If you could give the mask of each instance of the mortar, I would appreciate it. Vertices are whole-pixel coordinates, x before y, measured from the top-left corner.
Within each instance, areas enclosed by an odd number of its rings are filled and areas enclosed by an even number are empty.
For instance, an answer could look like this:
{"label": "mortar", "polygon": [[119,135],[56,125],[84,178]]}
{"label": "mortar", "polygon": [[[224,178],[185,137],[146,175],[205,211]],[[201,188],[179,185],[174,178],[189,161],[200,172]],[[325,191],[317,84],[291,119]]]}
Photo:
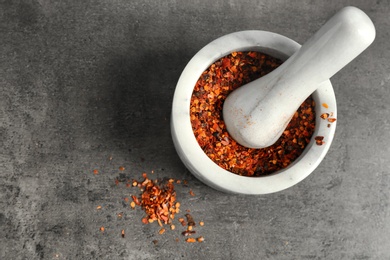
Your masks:
{"label": "mortar", "polygon": [[[171,130],[174,144],[180,158],[193,175],[209,186],[224,192],[247,194],[266,194],[280,191],[290,187],[300,182],[316,169],[325,156],[329,149],[335,134],[336,121],[328,127],[329,122],[320,118],[322,113],[333,113],[333,117],[337,118],[336,98],[330,80],[322,81],[311,95],[315,102],[316,124],[314,132],[310,142],[299,157],[287,167],[272,174],[260,177],[247,177],[238,175],[225,170],[217,165],[206,155],[197,142],[191,126],[190,115],[190,106],[191,96],[195,85],[202,73],[213,63],[219,59],[235,51],[258,51],[285,61],[300,49],[301,45],[289,38],[272,32],[251,30],[237,32],[223,36],[213,41],[200,50],[189,62],[183,71],[176,86],[173,102],[171,121]],[[315,136],[323,136],[325,143],[321,145],[316,145]],[[354,8],[346,10],[355,12]],[[327,103],[327,108],[321,105]]]}

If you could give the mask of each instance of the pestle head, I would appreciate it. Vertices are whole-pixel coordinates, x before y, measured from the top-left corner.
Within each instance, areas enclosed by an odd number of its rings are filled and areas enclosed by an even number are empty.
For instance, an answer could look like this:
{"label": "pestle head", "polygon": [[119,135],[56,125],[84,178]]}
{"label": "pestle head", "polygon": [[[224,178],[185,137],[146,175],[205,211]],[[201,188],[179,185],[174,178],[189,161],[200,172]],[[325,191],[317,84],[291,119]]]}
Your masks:
{"label": "pestle head", "polygon": [[375,28],[369,17],[360,9],[353,7],[345,7],[337,13],[293,55],[277,69],[263,77],[237,89],[231,93],[225,101],[223,109],[223,116],[228,132],[237,142],[246,147],[253,148],[264,148],[273,144],[279,139],[294,113],[303,101],[326,81],[355,58],[371,44],[375,37]]}

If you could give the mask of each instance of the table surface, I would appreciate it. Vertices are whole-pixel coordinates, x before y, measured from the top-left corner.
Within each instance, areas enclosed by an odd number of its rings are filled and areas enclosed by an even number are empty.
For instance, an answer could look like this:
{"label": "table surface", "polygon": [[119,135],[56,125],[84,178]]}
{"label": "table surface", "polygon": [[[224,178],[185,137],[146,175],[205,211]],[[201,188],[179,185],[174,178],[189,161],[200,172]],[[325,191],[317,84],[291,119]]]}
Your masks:
{"label": "table surface", "polygon": [[[76,1],[0,1],[0,89],[0,259],[388,259],[390,255],[390,148],[389,93],[390,77],[390,5],[388,1],[302,1],[292,3],[286,0],[270,1],[164,1],[138,0],[94,1],[90,0]],[[341,8],[348,5],[358,6],[371,17],[377,29],[376,40],[367,50],[332,78],[338,104],[338,115],[336,135],[330,150],[321,164],[308,178],[291,188],[274,194],[254,196],[224,194],[208,187],[193,177],[181,162],[174,148],[170,133],[171,104],[176,83],[185,65],[196,52],[215,38],[232,32],[249,29],[273,31],[303,43],[328,19]],[[115,180],[141,179],[144,171],[151,178],[171,178],[189,181],[187,186],[179,183],[175,187],[182,211],[175,216],[183,216],[188,209],[196,222],[204,221],[204,227],[197,225],[195,237],[204,236],[205,242],[189,244],[181,234],[184,229],[175,218],[176,228],[160,235],[158,223],[142,224],[144,213],[139,207],[133,210],[129,206],[130,196],[139,194],[138,190]],[[125,230],[125,237],[121,238],[121,230]]]}

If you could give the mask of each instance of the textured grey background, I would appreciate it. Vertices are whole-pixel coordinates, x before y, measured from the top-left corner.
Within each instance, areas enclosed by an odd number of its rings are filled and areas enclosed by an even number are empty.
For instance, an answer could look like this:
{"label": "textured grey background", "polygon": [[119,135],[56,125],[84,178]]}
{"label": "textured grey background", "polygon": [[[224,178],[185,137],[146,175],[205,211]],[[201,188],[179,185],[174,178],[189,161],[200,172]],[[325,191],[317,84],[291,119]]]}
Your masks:
{"label": "textured grey background", "polygon": [[[0,259],[390,259],[390,153],[388,143],[390,139],[389,105],[390,65],[390,1],[309,1],[252,1],[248,0],[226,1],[191,0],[175,1],[137,0],[65,1],[43,0],[0,0]],[[377,39],[364,53],[332,78],[338,102],[338,122],[335,139],[328,154],[317,170],[301,183],[285,191],[265,196],[226,195],[207,187],[192,177],[178,158],[171,140],[169,122],[172,99],[176,83],[184,66],[199,49],[217,37],[239,30],[256,29],[277,32],[303,43],[335,12],[347,4],[362,8],[372,19],[377,29]],[[205,222],[205,226],[196,230],[207,239],[203,244],[185,244],[179,229],[158,235],[159,225],[142,225],[142,210],[131,211],[122,201],[135,190],[113,184],[120,166],[126,166],[125,175],[137,178],[144,172],[155,172],[153,177],[169,177],[189,180],[189,187],[176,186],[182,209],[190,209],[195,220]],[[126,229],[126,238],[121,238],[120,229]],[[99,232],[99,226],[107,227],[104,235]],[[123,212],[125,217],[117,219],[118,212]],[[188,196],[189,189],[193,190],[196,196]],[[99,175],[92,174],[93,169],[99,169]],[[95,210],[101,204],[102,210]]]}

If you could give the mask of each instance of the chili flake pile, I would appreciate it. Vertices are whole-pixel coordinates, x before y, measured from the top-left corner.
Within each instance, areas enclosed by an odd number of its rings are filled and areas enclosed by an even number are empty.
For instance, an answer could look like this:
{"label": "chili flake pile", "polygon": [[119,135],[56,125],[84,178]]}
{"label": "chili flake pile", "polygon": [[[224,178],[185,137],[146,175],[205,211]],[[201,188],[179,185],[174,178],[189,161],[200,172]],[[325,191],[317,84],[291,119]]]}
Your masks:
{"label": "chili flake pile", "polygon": [[229,55],[218,60],[202,73],[194,88],[190,104],[190,117],[193,131],[198,143],[208,157],[225,170],[244,176],[263,176],[274,172],[286,167],[300,155],[309,142],[315,127],[315,119],[314,100],[310,97],[301,105],[278,141],[270,147],[259,149],[254,149],[243,147],[230,137],[222,117],[223,103],[229,93],[241,86],[267,74],[279,66],[282,61],[259,52],[234,52]]}

